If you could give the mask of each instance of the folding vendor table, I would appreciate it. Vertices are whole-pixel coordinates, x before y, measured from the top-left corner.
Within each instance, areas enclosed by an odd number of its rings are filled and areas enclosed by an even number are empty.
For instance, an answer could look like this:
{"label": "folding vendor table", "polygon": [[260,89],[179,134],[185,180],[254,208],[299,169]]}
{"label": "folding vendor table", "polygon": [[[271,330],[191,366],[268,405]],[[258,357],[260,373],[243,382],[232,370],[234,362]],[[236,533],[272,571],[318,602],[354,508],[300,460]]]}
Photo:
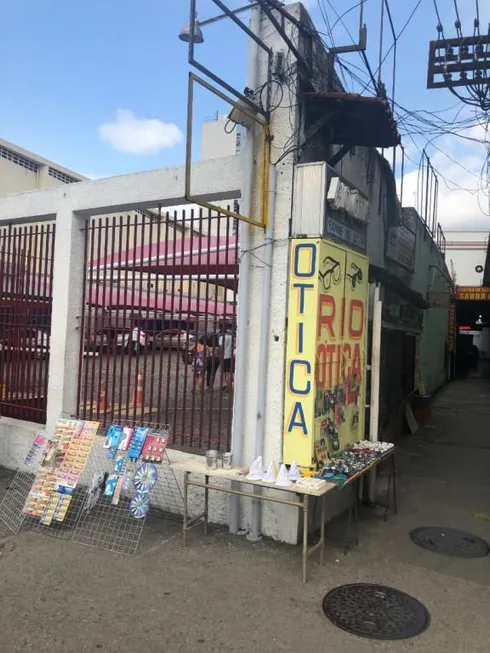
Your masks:
{"label": "folding vendor table", "polygon": [[[182,472],[184,479],[184,507],[183,530],[183,546],[187,545],[187,532],[202,520],[204,524],[204,535],[208,532],[209,490],[247,497],[254,499],[298,507],[303,513],[302,570],[303,583],[307,583],[308,562],[309,556],[318,549],[320,550],[320,564],[324,563],[325,535],[325,498],[328,492],[341,490],[359,479],[388,457],[393,461],[394,448],[347,481],[342,487],[326,481],[318,488],[301,487],[294,483],[290,486],[283,487],[261,481],[250,480],[245,477],[248,472],[246,468],[237,467],[230,470],[220,468],[213,470],[207,469],[205,461],[202,457],[191,457],[171,465],[174,470]],[[317,497],[321,499],[321,511],[320,540],[314,544],[308,547],[308,521],[309,497]],[[191,520],[188,516],[188,490],[189,486],[204,488],[204,512]],[[270,492],[257,494],[252,491],[235,490],[231,487],[210,482],[211,478],[217,481],[229,481],[283,493],[285,497],[272,496]],[[396,489],[394,471],[394,463],[391,464],[388,494],[392,483],[394,490],[394,505],[396,513]],[[190,479],[190,474],[196,474],[204,476],[204,482]]]}

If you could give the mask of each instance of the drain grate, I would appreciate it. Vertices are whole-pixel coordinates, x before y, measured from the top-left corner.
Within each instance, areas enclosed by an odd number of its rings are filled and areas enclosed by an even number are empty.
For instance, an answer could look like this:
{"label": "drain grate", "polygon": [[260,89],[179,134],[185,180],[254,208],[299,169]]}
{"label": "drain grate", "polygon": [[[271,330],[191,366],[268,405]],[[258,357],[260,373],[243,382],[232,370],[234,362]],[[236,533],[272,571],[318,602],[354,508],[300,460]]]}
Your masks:
{"label": "drain grate", "polygon": [[322,606],[326,616],[338,627],[352,634],[372,639],[393,640],[404,639],[418,635],[428,628],[430,621],[430,615],[424,605],[412,597],[398,590],[380,585],[372,584],[349,584],[335,588],[325,595]]}
{"label": "drain grate", "polygon": [[456,557],[469,558],[475,558],[487,556],[490,550],[489,544],[486,541],[479,537],[466,532],[444,527],[422,527],[411,531],[410,536],[411,540],[417,545],[427,550],[444,555]]}

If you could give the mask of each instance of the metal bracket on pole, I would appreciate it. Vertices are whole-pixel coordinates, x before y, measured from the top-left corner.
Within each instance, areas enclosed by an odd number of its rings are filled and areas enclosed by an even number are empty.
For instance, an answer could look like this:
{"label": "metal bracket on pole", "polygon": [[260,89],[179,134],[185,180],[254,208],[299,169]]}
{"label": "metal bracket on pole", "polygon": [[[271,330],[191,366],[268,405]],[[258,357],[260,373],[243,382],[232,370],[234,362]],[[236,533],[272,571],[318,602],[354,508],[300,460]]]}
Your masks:
{"label": "metal bracket on pole", "polygon": [[189,75],[188,92],[187,115],[186,154],[185,177],[185,198],[188,202],[197,204],[207,209],[265,229],[267,222],[267,204],[268,196],[266,192],[262,193],[261,203],[258,219],[215,205],[192,195],[191,189],[192,173],[192,147],[194,83],[196,83],[205,88],[232,106],[236,107],[262,128],[263,133],[264,151],[264,170],[268,171],[268,167],[270,155],[270,142],[269,127],[265,118],[259,114],[255,113],[223,93],[208,82],[191,72]]}

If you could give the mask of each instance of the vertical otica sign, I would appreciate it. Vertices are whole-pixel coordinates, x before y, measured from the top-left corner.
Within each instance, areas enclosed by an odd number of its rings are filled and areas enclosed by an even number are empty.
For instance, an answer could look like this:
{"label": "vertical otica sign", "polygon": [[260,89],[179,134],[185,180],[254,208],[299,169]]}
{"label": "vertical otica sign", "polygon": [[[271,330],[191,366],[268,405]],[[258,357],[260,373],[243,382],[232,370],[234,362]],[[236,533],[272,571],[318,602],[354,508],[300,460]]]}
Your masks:
{"label": "vertical otica sign", "polygon": [[285,417],[283,451],[284,462],[290,463],[295,459],[299,465],[309,466],[312,461],[314,430],[316,333],[318,308],[318,290],[319,274],[318,265],[321,240],[293,240],[290,259],[289,293],[287,342],[286,384],[284,413]]}
{"label": "vertical otica sign", "polygon": [[368,272],[368,259],[357,253],[324,240],[292,240],[290,268],[284,432],[284,461],[289,464],[294,460],[303,467],[315,464],[316,457],[323,458],[364,437],[364,421]]}

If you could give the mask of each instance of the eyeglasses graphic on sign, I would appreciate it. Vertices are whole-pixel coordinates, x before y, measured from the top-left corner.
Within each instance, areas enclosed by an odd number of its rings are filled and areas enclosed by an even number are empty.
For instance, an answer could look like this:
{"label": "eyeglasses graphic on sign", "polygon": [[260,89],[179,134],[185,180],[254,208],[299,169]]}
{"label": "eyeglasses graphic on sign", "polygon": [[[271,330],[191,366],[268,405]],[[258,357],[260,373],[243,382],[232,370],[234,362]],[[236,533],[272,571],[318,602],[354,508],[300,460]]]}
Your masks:
{"label": "eyeglasses graphic on sign", "polygon": [[351,281],[351,290],[355,290],[357,283],[361,284],[363,277],[362,270],[355,263],[351,263],[351,269],[353,270],[352,274],[348,274],[346,275]]}
{"label": "eyeglasses graphic on sign", "polygon": [[327,256],[323,261],[323,269],[319,273],[319,278],[321,281],[324,291],[327,292],[331,289],[332,283],[336,285],[340,282],[341,278],[341,270],[340,263],[336,260],[329,256]]}

